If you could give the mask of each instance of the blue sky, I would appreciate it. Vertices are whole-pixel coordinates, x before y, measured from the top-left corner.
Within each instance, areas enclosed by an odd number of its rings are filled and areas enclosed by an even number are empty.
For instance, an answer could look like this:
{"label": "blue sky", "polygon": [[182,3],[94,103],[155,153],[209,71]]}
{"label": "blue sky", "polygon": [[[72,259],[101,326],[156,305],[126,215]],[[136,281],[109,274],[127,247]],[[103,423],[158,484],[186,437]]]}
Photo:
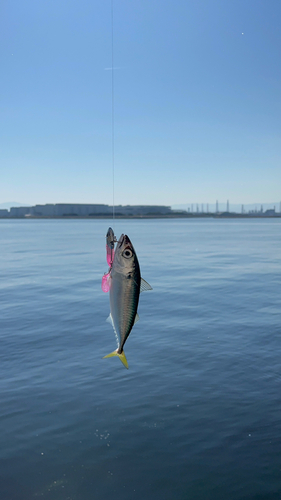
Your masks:
{"label": "blue sky", "polygon": [[[280,0],[113,0],[114,16],[115,174],[115,204],[159,204],[212,203],[229,199],[231,203],[263,203],[281,200],[281,57]],[[0,203],[12,200],[27,204],[46,203],[112,203],[112,162],[111,11],[111,0],[4,0],[0,7],[0,45],[1,67],[0,92],[1,111],[0,186]]]}

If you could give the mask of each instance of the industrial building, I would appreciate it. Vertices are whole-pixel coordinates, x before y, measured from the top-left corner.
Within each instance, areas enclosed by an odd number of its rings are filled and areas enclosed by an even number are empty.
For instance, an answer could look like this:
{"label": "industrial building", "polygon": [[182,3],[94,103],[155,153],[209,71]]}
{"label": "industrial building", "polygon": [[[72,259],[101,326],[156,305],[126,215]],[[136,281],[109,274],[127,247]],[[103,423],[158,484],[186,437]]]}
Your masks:
{"label": "industrial building", "polygon": [[[108,205],[100,204],[46,204],[44,205],[37,205],[29,207],[11,207],[10,212],[6,210],[7,214],[6,216],[18,218],[27,217],[68,217],[107,216],[111,216],[113,212],[113,207]],[[131,205],[123,206],[119,205],[114,207],[116,217],[117,216],[140,216],[167,215],[172,213],[171,207],[167,206],[155,206],[145,205],[129,206]]]}

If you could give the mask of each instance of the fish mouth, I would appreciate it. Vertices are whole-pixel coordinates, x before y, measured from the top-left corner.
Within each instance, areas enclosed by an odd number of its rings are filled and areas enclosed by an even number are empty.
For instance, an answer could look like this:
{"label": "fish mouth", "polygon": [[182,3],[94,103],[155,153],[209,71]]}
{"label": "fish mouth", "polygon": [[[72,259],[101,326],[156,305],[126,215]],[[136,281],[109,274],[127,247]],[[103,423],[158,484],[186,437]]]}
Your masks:
{"label": "fish mouth", "polygon": [[131,242],[128,236],[126,235],[124,235],[123,245],[124,243],[124,245],[128,245],[132,246]]}
{"label": "fish mouth", "polygon": [[132,249],[132,244],[128,236],[123,234],[122,234],[119,239],[118,242],[118,247],[121,251],[122,248],[123,250],[127,248]]}
{"label": "fish mouth", "polygon": [[119,239],[118,242],[118,248],[120,249],[122,247],[124,240],[125,236],[126,235],[122,234]]}

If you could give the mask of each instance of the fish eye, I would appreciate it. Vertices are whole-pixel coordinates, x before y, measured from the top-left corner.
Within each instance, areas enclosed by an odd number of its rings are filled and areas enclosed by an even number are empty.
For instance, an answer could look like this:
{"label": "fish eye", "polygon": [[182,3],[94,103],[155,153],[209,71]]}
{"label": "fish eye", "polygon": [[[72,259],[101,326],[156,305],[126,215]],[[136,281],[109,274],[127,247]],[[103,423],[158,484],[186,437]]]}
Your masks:
{"label": "fish eye", "polygon": [[132,257],[133,254],[131,250],[127,249],[124,250],[122,255],[126,258],[128,259]]}

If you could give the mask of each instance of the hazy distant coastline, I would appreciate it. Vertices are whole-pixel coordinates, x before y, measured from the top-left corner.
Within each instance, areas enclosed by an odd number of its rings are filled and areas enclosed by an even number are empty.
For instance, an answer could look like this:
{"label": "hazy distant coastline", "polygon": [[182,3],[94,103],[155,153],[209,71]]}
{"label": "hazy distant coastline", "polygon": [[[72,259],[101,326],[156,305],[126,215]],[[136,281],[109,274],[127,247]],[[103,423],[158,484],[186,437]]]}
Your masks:
{"label": "hazy distant coastline", "polygon": [[[175,209],[170,206],[154,205],[128,205],[124,206],[120,205],[114,207],[114,217],[117,218],[176,218],[199,218],[203,217],[222,218],[240,218],[273,217],[281,217],[281,205],[278,213],[276,207],[264,209],[262,204],[259,209],[255,209],[246,211],[245,206],[241,204],[241,212],[231,211],[227,202],[226,211],[219,211],[218,201],[215,210],[210,210],[208,204],[204,205],[193,204],[187,205],[187,209]],[[58,219],[72,218],[79,219],[100,218],[111,219],[113,216],[113,206],[102,204],[60,204],[50,204],[30,206],[14,206],[9,209],[5,208],[0,209],[0,218],[7,219],[53,218]]]}

